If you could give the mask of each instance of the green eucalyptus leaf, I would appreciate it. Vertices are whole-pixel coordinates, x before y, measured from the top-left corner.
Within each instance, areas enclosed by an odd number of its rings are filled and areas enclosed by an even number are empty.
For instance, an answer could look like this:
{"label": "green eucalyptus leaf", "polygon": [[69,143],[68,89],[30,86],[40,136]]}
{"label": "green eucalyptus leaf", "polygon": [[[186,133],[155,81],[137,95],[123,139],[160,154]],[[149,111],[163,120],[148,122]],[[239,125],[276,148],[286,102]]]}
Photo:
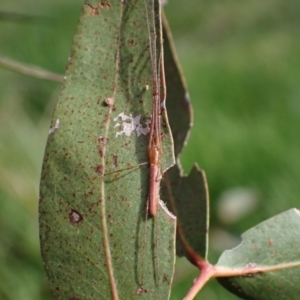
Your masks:
{"label": "green eucalyptus leaf", "polygon": [[[146,206],[148,191],[149,174],[147,149],[149,136],[149,125],[152,108],[153,85],[145,4],[144,0],[110,1],[102,1],[91,0],[85,2],[73,43],[72,50],[63,85],[54,114],[45,153],[41,177],[39,213],[41,250],[50,286],[57,299],[169,299],[175,259],[175,219],[160,202],[158,215],[150,219],[146,219]],[[174,162],[173,144],[167,118],[163,128],[163,144],[162,171],[170,167]],[[161,52],[161,18],[158,0],[146,1],[149,13],[155,15],[150,20],[150,29],[157,32],[157,52]]]}
{"label": "green eucalyptus leaf", "polygon": [[300,291],[299,279],[300,273],[300,217],[299,210],[295,209],[291,209],[265,221],[245,232],[242,236],[242,243],[234,249],[224,251],[218,262],[217,267],[226,267],[232,270],[239,270],[246,275],[239,276],[219,278],[220,283],[229,290],[235,294],[245,299],[267,300],[274,299],[278,300],[289,299],[298,299]]}
{"label": "green eucalyptus leaf", "polygon": [[208,192],[205,173],[195,165],[188,176],[183,176],[179,160],[179,156],[187,140],[192,123],[192,108],[187,90],[186,84],[179,65],[174,48],[171,33],[166,18],[163,16],[164,32],[164,43],[165,67],[167,91],[167,106],[168,114],[174,140],[175,156],[177,160],[177,165],[168,170],[164,175],[164,179],[162,182],[161,193],[162,197],[167,203],[168,208],[177,216],[177,225],[176,252],[178,256],[187,256],[195,265],[199,261],[199,257],[206,259],[207,255],[208,241],[208,226],[209,213]]}
{"label": "green eucalyptus leaf", "polygon": [[209,206],[208,191],[205,173],[196,166],[195,164],[188,176],[182,176],[180,169],[177,167],[172,167],[164,177],[164,184],[162,188],[162,193],[167,202],[169,208],[177,217],[177,231],[176,252],[178,256],[185,256],[193,263],[198,265],[200,259],[207,259],[208,243],[209,213]]}
{"label": "green eucalyptus leaf", "polygon": [[167,100],[166,102],[170,126],[171,126],[174,143],[175,155],[177,160],[186,142],[192,125],[193,113],[186,84],[177,58],[171,32],[165,15],[163,13],[163,21],[164,51],[165,70],[167,93]]}

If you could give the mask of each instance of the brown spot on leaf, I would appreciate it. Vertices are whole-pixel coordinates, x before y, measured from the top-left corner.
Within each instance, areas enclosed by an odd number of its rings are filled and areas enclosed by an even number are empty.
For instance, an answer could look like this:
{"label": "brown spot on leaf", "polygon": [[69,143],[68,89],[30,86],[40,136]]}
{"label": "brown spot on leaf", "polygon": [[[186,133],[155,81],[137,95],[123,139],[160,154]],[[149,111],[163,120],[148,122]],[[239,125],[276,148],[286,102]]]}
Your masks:
{"label": "brown spot on leaf", "polygon": [[80,223],[83,219],[82,215],[77,211],[75,210],[73,208],[69,214],[69,220],[72,224],[76,224]]}
{"label": "brown spot on leaf", "polygon": [[95,16],[99,15],[99,9],[92,6],[92,5],[88,3],[84,4],[90,9],[90,15]]}
{"label": "brown spot on leaf", "polygon": [[138,287],[136,291],[136,295],[141,295],[143,293],[144,289],[142,287]]}
{"label": "brown spot on leaf", "polygon": [[100,136],[98,140],[101,145],[105,146],[107,143],[107,139],[105,137],[101,136]]}
{"label": "brown spot on leaf", "polygon": [[101,158],[103,158],[104,152],[102,147],[100,146],[98,146],[98,152]]}
{"label": "brown spot on leaf", "polygon": [[103,166],[101,165],[96,165],[94,168],[95,172],[99,174],[102,174],[103,172]]}
{"label": "brown spot on leaf", "polygon": [[105,105],[111,108],[112,107],[114,106],[114,99],[111,97],[107,97],[104,101]]}
{"label": "brown spot on leaf", "polygon": [[114,168],[115,167],[119,166],[118,165],[118,156],[117,155],[113,155]]}
{"label": "brown spot on leaf", "polygon": [[110,9],[111,7],[111,5],[110,4],[103,1],[104,2],[101,2],[99,6],[101,7],[99,8],[103,8]]}

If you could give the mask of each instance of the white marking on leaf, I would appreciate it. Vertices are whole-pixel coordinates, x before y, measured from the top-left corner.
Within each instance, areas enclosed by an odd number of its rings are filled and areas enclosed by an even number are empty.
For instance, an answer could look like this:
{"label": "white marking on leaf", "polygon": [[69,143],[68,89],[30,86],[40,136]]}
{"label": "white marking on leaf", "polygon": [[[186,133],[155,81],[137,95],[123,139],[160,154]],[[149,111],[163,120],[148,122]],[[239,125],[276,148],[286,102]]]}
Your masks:
{"label": "white marking on leaf", "polygon": [[55,124],[53,128],[52,126],[49,131],[49,135],[55,133],[56,130],[59,129],[60,123],[60,119],[57,119]]}
{"label": "white marking on leaf", "polygon": [[143,135],[147,135],[149,133],[150,129],[149,125],[150,123],[150,119],[146,120],[145,124],[142,124],[140,118],[141,120],[141,115],[139,115],[135,117],[132,116],[132,114],[127,115],[123,112],[121,112],[115,119],[114,117],[114,121],[117,122],[119,118],[120,118],[122,122],[120,123],[116,123],[114,127],[115,128],[120,127],[121,125],[122,129],[116,133],[116,137],[120,136],[120,135],[124,134],[127,136],[131,136],[132,133],[136,132],[136,133],[138,137],[143,134]]}

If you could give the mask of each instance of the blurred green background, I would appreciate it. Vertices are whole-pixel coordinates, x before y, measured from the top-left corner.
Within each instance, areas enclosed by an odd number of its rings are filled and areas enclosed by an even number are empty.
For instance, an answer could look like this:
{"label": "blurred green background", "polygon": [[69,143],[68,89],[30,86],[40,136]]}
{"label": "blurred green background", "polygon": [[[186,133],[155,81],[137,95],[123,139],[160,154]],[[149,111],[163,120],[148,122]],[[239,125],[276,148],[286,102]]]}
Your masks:
{"label": "blurred green background", "polygon": [[[210,259],[214,264],[223,250],[237,245],[241,233],[263,220],[292,207],[297,207],[300,193],[300,135],[298,131],[300,124],[300,2],[295,0],[211,1],[191,0],[187,1],[169,0],[166,11],[174,37],[177,50],[188,86],[194,110],[194,124],[189,141],[182,155],[182,163],[186,173],[196,161],[207,173],[211,202]],[[0,68],[0,300],[42,300],[53,299],[48,289],[39,251],[37,206],[39,179],[44,149],[49,128],[51,116],[61,84],[29,77]],[[73,36],[81,9],[83,0],[48,1],[20,0],[0,0],[0,55],[62,74],[66,65]],[[182,299],[197,274],[197,270],[183,259],[179,259],[175,276],[172,300]],[[203,290],[196,299],[238,299],[212,281]],[[4,12],[10,12],[39,17],[34,19],[14,18]]]}

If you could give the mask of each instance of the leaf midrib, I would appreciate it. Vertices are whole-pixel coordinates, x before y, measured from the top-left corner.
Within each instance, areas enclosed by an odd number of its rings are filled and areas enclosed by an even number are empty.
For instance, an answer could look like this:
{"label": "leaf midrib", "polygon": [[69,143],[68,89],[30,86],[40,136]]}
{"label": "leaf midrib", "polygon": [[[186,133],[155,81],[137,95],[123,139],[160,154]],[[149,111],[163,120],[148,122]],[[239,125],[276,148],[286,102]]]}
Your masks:
{"label": "leaf midrib", "polygon": [[[102,201],[101,202],[102,209],[101,210],[101,216],[103,232],[103,242],[104,246],[106,263],[108,271],[110,286],[111,286],[112,300],[118,300],[119,298],[112,263],[111,250],[109,242],[107,226],[106,208],[105,187],[105,183],[104,179],[106,167],[105,164],[105,157],[107,142],[108,135],[110,126],[113,109],[113,105],[108,106],[108,114],[105,120],[105,132],[104,136],[105,142],[103,146],[103,154],[101,158],[101,165],[103,166],[102,170],[101,179],[100,193]],[[120,0],[120,16],[118,28],[117,45],[117,49],[115,61],[115,72],[113,88],[113,92],[111,97],[114,101],[116,95],[117,89],[117,81],[119,68],[120,58],[120,44],[121,28],[123,13],[123,6]],[[114,9],[112,6],[110,9]]]}

